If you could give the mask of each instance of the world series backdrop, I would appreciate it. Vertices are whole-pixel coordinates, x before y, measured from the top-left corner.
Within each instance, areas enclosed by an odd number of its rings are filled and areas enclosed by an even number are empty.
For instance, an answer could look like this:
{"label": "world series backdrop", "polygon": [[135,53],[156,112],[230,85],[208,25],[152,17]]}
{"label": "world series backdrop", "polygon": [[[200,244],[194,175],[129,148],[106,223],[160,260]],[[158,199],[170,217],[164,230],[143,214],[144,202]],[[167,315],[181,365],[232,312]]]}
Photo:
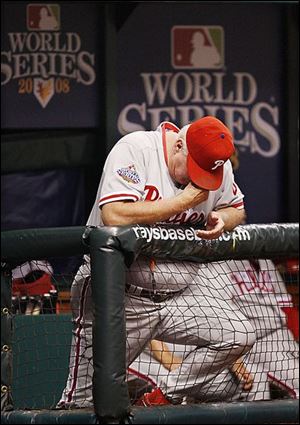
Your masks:
{"label": "world series backdrop", "polygon": [[[210,114],[222,119],[232,130],[239,158],[239,167],[236,172],[236,179],[244,193],[249,223],[281,222],[284,216],[284,175],[285,171],[284,154],[288,141],[285,137],[286,79],[284,62],[286,45],[284,21],[284,3],[256,4],[243,3],[161,2],[138,3],[118,28],[116,49],[110,53],[116,57],[116,78],[112,82],[109,75],[104,75],[103,29],[104,11],[99,2],[22,2],[2,1],[1,56],[1,114],[2,128],[10,131],[84,128],[95,129],[102,125],[104,114],[112,119],[110,123],[116,130],[116,140],[131,131],[155,128],[162,120],[169,120],[181,126],[196,118]],[[113,86],[117,95],[117,110],[112,112],[105,109],[103,87],[108,82]],[[103,158],[107,155],[106,141],[99,137]]]}
{"label": "world series backdrop", "polygon": [[143,129],[155,129],[161,120],[169,120],[181,126],[194,119],[208,114],[216,116],[225,122],[233,132],[235,144],[239,153],[240,165],[236,173],[237,181],[245,194],[245,202],[248,213],[248,220],[252,222],[267,222],[280,220],[282,203],[282,167],[283,143],[289,142],[283,138],[284,103],[282,95],[284,46],[281,9],[273,4],[258,5],[254,15],[252,5],[242,4],[185,4],[155,3],[146,7],[140,5],[135,9],[118,34],[118,97],[119,103],[118,130],[120,134]]}
{"label": "world series backdrop", "polygon": [[100,37],[101,25],[101,19],[96,2],[59,2],[50,4],[46,2],[10,2],[6,1],[3,6],[1,17],[1,84],[2,88],[1,99],[1,117],[4,128],[22,128],[29,129],[44,128],[93,127],[97,125],[100,112],[99,107],[99,86],[102,76],[97,72],[98,62],[102,60],[98,45]]}

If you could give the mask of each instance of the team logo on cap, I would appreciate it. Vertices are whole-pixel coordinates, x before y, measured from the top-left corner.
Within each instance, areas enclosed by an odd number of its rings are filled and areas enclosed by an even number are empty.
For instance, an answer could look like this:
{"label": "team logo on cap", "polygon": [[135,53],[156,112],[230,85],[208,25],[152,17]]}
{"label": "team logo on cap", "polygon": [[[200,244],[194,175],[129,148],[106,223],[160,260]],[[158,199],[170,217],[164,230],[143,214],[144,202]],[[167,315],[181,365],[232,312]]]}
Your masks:
{"label": "team logo on cap", "polygon": [[224,160],[217,160],[213,163],[215,164],[211,169],[211,170],[215,170],[217,168],[221,166],[223,166],[224,162]]}
{"label": "team logo on cap", "polygon": [[135,169],[135,165],[131,165],[125,168],[121,168],[117,170],[118,175],[124,180],[129,183],[137,184],[140,183],[140,178],[138,174]]}

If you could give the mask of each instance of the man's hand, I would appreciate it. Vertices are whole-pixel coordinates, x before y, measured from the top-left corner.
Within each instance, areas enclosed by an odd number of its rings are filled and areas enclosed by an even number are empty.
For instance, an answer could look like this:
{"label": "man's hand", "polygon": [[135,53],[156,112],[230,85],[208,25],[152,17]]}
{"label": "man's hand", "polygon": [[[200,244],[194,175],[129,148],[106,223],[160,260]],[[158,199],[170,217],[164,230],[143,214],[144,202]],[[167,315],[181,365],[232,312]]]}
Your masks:
{"label": "man's hand", "polygon": [[185,199],[186,203],[186,209],[194,207],[198,205],[207,200],[209,195],[209,191],[205,189],[195,186],[191,181],[184,189],[184,190],[180,196]]}
{"label": "man's hand", "polygon": [[208,214],[206,226],[206,230],[197,230],[197,236],[204,239],[215,239],[221,236],[224,231],[232,231],[236,227],[241,224],[245,222],[245,210],[232,207],[224,207],[217,211],[213,211]]}
{"label": "man's hand", "polygon": [[166,344],[162,341],[159,341],[154,339],[150,341],[149,346],[152,354],[155,359],[164,366],[167,370],[171,371],[176,369],[181,365],[183,360],[181,357],[177,356],[172,352],[171,352]]}
{"label": "man's hand", "polygon": [[220,236],[221,236],[224,231],[225,224],[222,218],[218,212],[214,211],[213,211],[208,214],[208,215],[206,227],[206,230],[197,230],[197,233],[196,231],[197,236],[207,240],[216,239]]}
{"label": "man's hand", "polygon": [[253,385],[254,379],[253,375],[247,370],[242,360],[243,359],[238,359],[230,368],[231,372],[235,375],[239,382],[241,382],[242,386],[243,386],[243,390],[248,391],[250,391]]}

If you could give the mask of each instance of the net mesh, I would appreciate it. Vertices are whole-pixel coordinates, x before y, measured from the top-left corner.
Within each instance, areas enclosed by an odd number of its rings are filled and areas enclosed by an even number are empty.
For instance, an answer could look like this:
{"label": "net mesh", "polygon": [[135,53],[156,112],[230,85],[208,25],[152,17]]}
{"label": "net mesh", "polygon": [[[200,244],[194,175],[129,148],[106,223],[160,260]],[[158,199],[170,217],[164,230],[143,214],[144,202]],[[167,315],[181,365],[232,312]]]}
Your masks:
{"label": "net mesh", "polygon": [[[143,258],[133,264],[128,271],[126,284],[127,342],[129,365],[127,372],[128,388],[132,404],[138,404],[143,395],[156,388],[167,389],[173,402],[185,404],[198,402],[269,400],[273,398],[296,398],[299,392],[299,339],[298,317],[299,271],[298,260],[291,259],[279,262],[268,260],[234,260],[201,264],[189,262],[163,261]],[[14,316],[13,349],[13,390],[14,408],[54,408],[59,401],[76,400],[75,386],[79,391],[82,408],[92,406],[92,318],[88,315],[81,317],[81,335],[74,333],[74,322],[78,321],[83,283],[88,281],[85,269],[81,267],[70,272],[56,273],[51,260],[27,262],[13,270],[12,309]],[[249,352],[242,352],[236,361],[230,361],[231,349],[239,338],[244,338],[244,346],[248,344],[249,322],[255,331],[256,341]],[[84,308],[92,314],[91,293],[87,292]],[[80,358],[75,384],[74,375],[69,376],[69,368],[77,366]],[[73,322],[70,301],[72,288]],[[221,362],[226,362],[231,367],[222,368]],[[235,325],[232,330],[232,320],[236,321]],[[71,343],[73,348],[69,359]],[[216,367],[221,370],[215,374]]]}
{"label": "net mesh", "polygon": [[[152,275],[152,284],[158,281],[158,286],[171,288],[175,282],[189,283],[189,289],[167,301],[165,307],[159,311],[159,326],[153,319],[153,314],[149,318],[149,327],[153,336],[151,340],[128,368],[128,378],[130,394],[133,404],[138,403],[144,393],[154,388],[160,388],[172,395],[172,401],[183,403],[193,403],[219,401],[248,401],[269,400],[273,398],[295,398],[299,396],[299,359],[298,290],[299,286],[297,261],[292,260],[277,265],[276,261],[248,259],[209,263],[200,265],[186,262],[174,265],[170,262],[157,263]],[[218,353],[226,351],[225,341],[232,346],[231,337],[235,340],[248,333],[247,323],[251,324],[255,332],[256,341],[251,349],[233,362],[227,362],[226,356],[220,357]],[[143,307],[131,289],[129,311],[143,319]],[[210,376],[218,361],[230,363],[230,367],[223,369],[215,378]],[[132,287],[139,277],[138,266],[129,276]],[[129,336],[128,346],[137,344],[130,344],[130,337],[144,342],[143,335],[133,332]],[[232,332],[232,320],[239,320],[238,333]],[[145,302],[145,320],[149,315],[149,304]],[[211,344],[217,355],[213,356],[207,348]],[[140,329],[141,333],[145,325],[141,324]],[[142,264],[140,274],[144,276]]]}
{"label": "net mesh", "polygon": [[56,272],[52,264],[55,264],[56,259],[28,261],[13,269],[12,274],[12,306],[13,322],[12,345],[13,361],[12,394],[15,409],[47,409],[55,407],[60,397],[67,378],[70,347],[73,326],[71,318],[70,293],[71,284],[74,278],[74,272]]}

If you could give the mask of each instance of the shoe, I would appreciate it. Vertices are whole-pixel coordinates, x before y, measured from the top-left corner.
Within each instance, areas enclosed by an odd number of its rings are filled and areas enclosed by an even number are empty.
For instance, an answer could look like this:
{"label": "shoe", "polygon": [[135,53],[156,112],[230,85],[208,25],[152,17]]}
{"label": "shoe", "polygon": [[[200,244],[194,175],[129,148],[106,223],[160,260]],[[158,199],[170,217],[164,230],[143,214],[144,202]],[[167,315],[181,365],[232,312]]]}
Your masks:
{"label": "shoe", "polygon": [[150,392],[143,394],[140,398],[135,404],[135,406],[151,406],[166,405],[170,405],[171,403],[172,402],[168,401],[162,392],[159,388],[155,388],[157,389],[154,389]]}

